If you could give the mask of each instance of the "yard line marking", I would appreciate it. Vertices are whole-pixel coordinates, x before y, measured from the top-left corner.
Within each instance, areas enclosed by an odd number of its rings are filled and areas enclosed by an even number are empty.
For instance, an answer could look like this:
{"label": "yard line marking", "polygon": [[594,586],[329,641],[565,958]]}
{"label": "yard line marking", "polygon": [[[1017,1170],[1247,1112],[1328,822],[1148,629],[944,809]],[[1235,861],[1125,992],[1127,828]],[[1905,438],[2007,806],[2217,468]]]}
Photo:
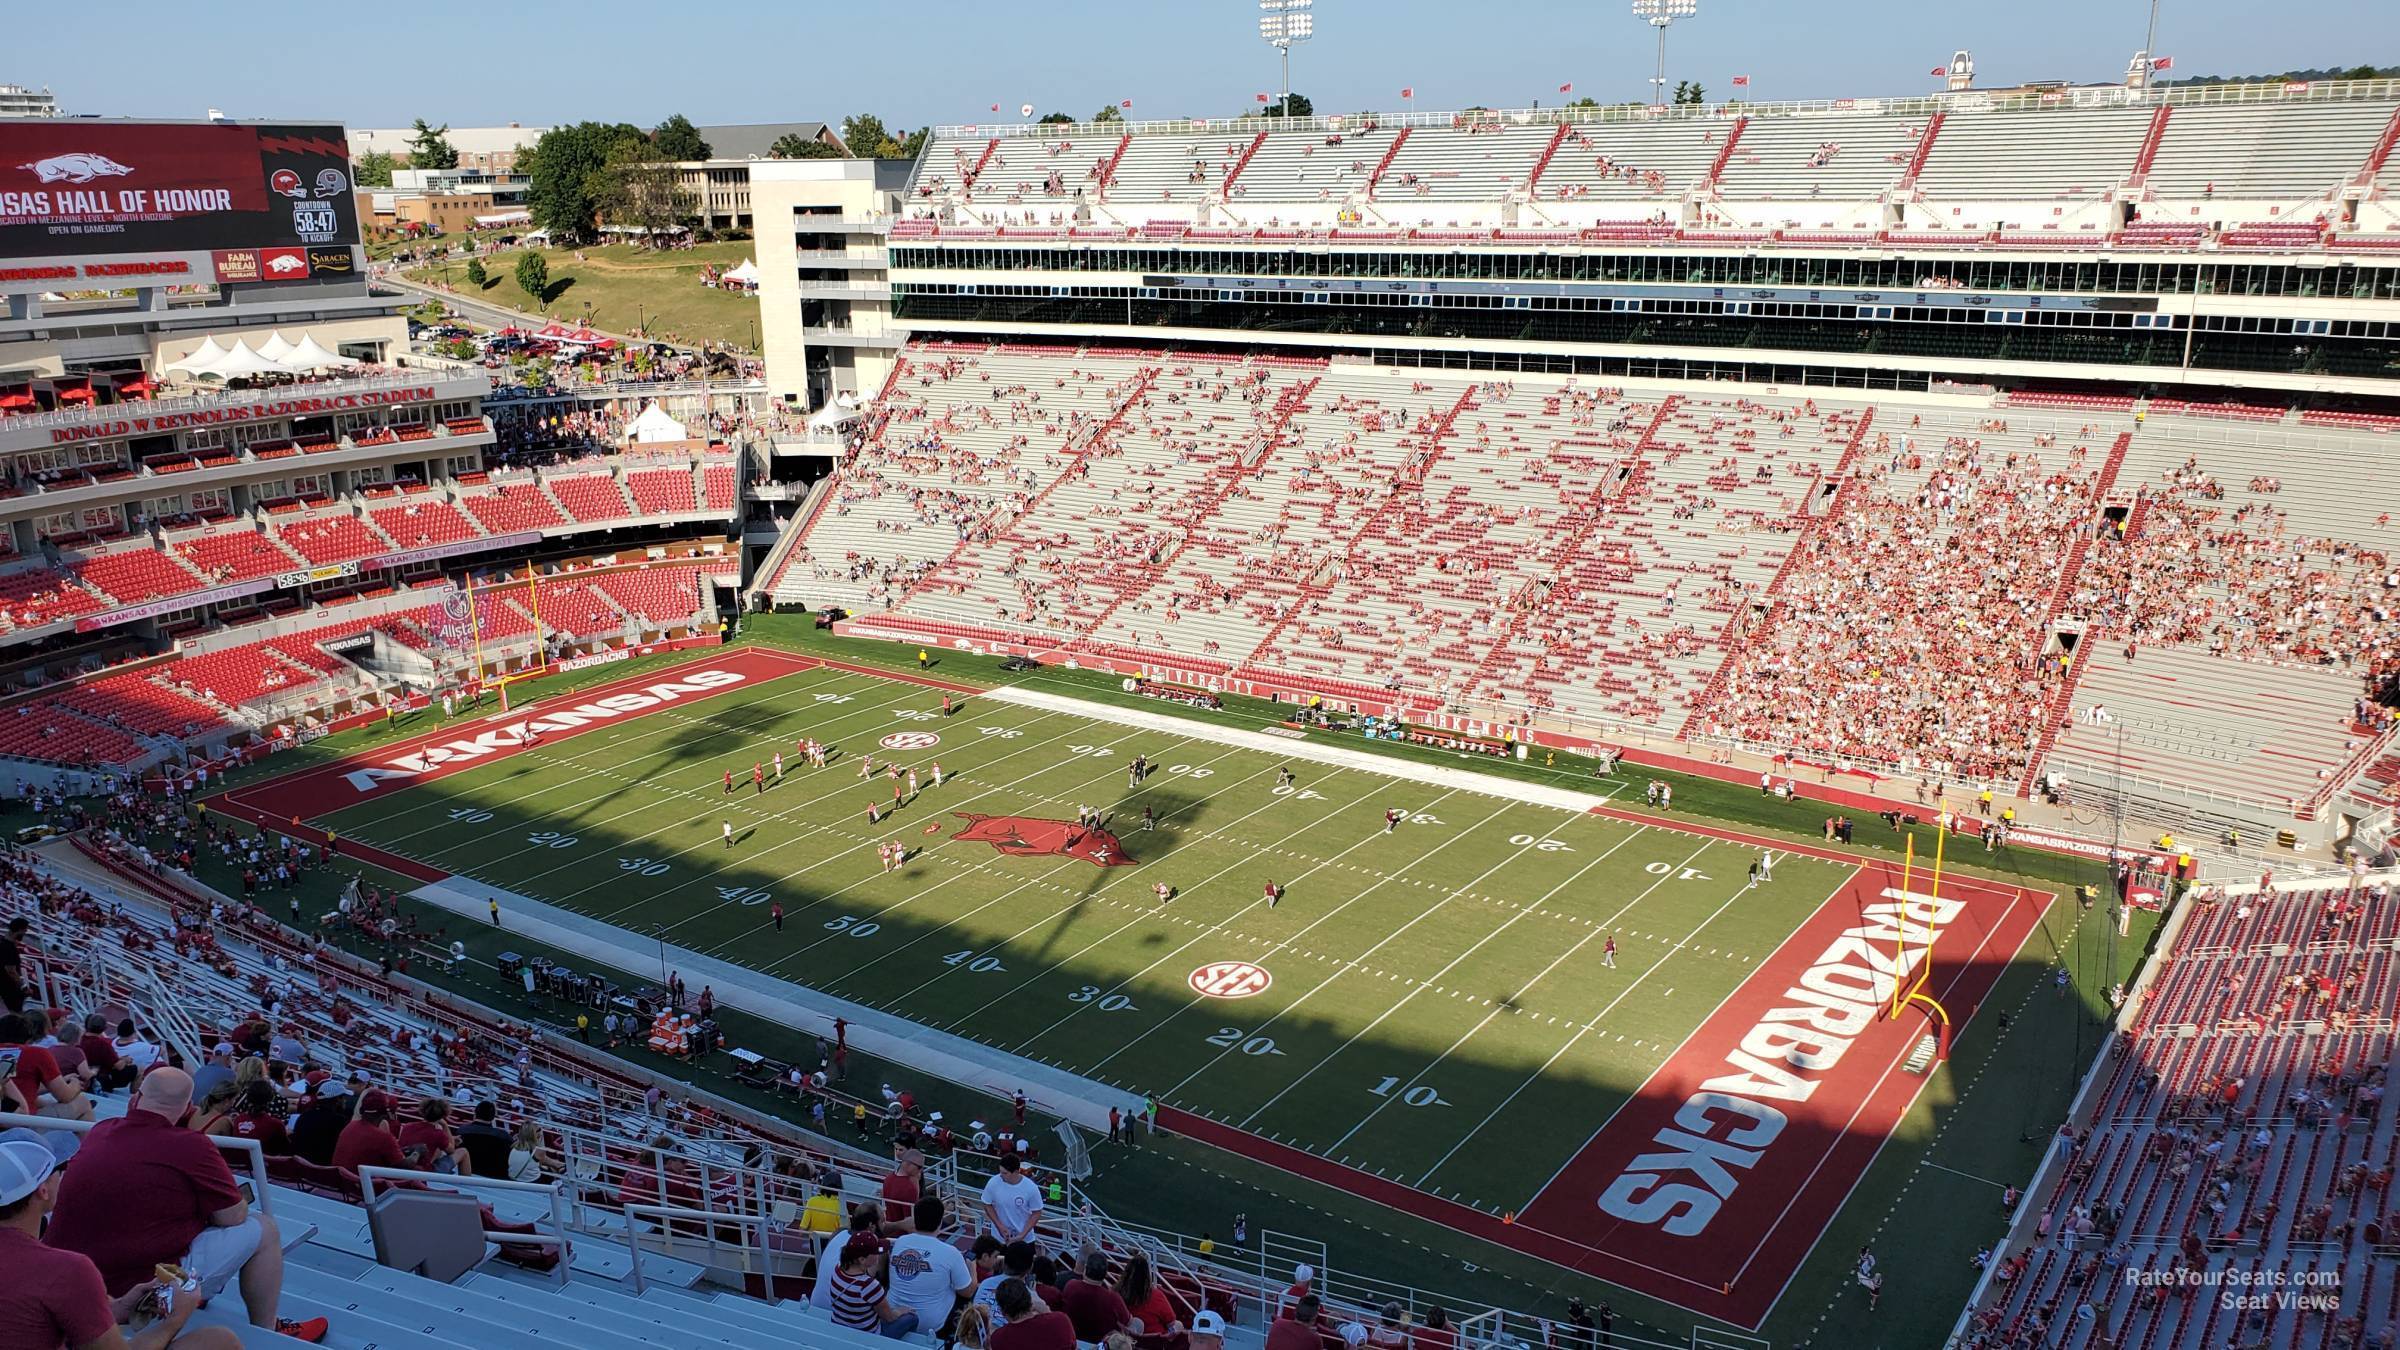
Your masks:
{"label": "yard line marking", "polygon": [[[1540,1080],[1548,1073],[1552,1066],[1586,1035],[1598,1028],[1602,1019],[1637,988],[1651,974],[1662,968],[1694,937],[1711,923],[1747,891],[1746,886],[1737,889],[1681,941],[1675,944],[1653,964],[1638,975],[1622,990],[1582,1025],[1537,1069],[1522,1082],[1488,1114],[1473,1127],[1418,1179],[1419,1183],[1439,1170],[1496,1118],[1528,1087]],[[1681,868],[1689,865],[1712,845],[1723,841],[1711,840],[1686,858],[1678,867],[1661,876],[1653,885],[1627,904],[1628,909],[1676,875]],[[1527,984],[1527,989],[1549,974],[1567,956],[1563,955]],[[1588,1139],[1585,1145],[1580,1146],[1568,1155],[1568,1160],[1557,1169],[1562,1172],[1589,1144]],[[1742,982],[1737,982],[1725,997],[1728,1001],[1742,986]],[[1698,1028],[1708,1019],[1704,1016],[1700,1021],[1693,1023],[1690,1034],[1696,1034]],[[1845,877],[1833,894],[1838,895],[1841,887],[1848,884],[1849,878]],[[1715,1015],[1713,1008],[1709,1016]],[[1534,1195],[1541,1193],[1537,1188]],[[1829,894],[1827,902],[1833,898]],[[1545,1190],[1549,1182],[1544,1183]],[[1630,1094],[1626,1100],[1631,1101]],[[1601,1128],[1606,1126],[1605,1120]],[[1552,1180],[1556,1177],[1555,1171]]]}
{"label": "yard line marking", "polygon": [[[749,827],[753,832],[763,824],[784,821],[795,813],[845,793],[857,790],[855,782],[845,781],[842,785],[772,812],[759,812],[754,804],[758,799],[754,794],[752,807],[744,808],[739,805],[739,793],[735,794],[737,812],[760,815],[760,822]],[[765,850],[747,855],[743,861],[754,863],[800,841],[830,833],[856,838],[840,828],[838,822],[845,818],[837,814],[834,820],[803,825],[797,832],[784,837]],[[1029,742],[977,767],[985,769],[1017,754],[1051,744],[1064,736],[1074,734],[1070,728],[1042,740]],[[667,892],[638,900],[605,916],[609,920],[637,904],[647,904],[695,884],[712,884],[708,876],[678,883]],[[672,830],[687,828],[695,822],[678,821],[663,826],[623,843],[620,847],[635,848]],[[657,861],[671,861],[705,847],[721,836],[709,836],[704,828],[695,842],[664,855]],[[995,785],[961,800],[961,804],[974,801],[1044,771],[1038,769],[1008,783]],[[696,797],[708,801],[707,793],[699,789],[653,787],[654,791],[662,792],[671,797]],[[829,862],[853,850],[845,848],[796,871],[777,878],[773,884],[779,884],[823,862]],[[603,876],[600,880],[558,898],[562,902],[613,882],[616,878]],[[534,874],[528,880],[579,864],[584,859],[571,859],[543,872]],[[636,807],[611,819],[655,809],[655,803]],[[686,916],[686,920],[723,906],[721,902],[718,906],[706,906]],[[962,783],[981,781],[963,774],[950,776]],[[653,786],[638,780],[634,780],[638,785]],[[1027,728],[1036,723],[1026,723]],[[701,823],[705,822],[705,811]]]}
{"label": "yard line marking", "polygon": [[[1111,992],[1120,991],[1136,980],[1146,976],[1169,961],[1176,959],[1192,946],[1206,939],[1225,933],[1231,925],[1264,904],[1264,898],[1253,899],[1225,918],[1207,925],[1196,935],[1163,954],[1149,965],[1119,981],[1111,988]],[[1099,1061],[1093,1066],[1095,1070],[1099,1067],[1163,1027],[1189,1008],[1190,1004],[1170,1010],[1168,1014],[1148,1029],[1135,1036]],[[1337,865],[1339,859],[1381,837],[1388,832],[1379,828],[1371,830],[1359,840],[1335,855],[1333,859],[1324,860],[1295,878],[1295,883],[1325,867]],[[1060,1019],[1054,1024],[1026,1042],[1047,1035],[1083,1009],[1078,1008]],[[1307,829],[1321,825],[1332,818],[1332,814],[1317,818],[1313,824],[1294,831],[1292,835],[1297,835]],[[1429,806],[1436,805],[1448,799],[1456,790],[1451,789],[1426,804]],[[1206,880],[1212,880],[1242,865],[1239,861],[1213,874]],[[1289,940],[1273,948],[1270,953],[1281,950],[1290,945]],[[1438,845],[1436,850],[1430,850],[1424,856],[1430,856],[1432,851],[1438,851]],[[1337,775],[1344,770],[1337,769],[1333,771]],[[1344,805],[1359,805],[1358,801]],[[1338,813],[1341,808],[1337,806],[1334,813]],[[1295,939],[1301,934],[1294,934]]]}
{"label": "yard line marking", "polygon": [[[999,895],[901,947],[854,968],[852,973],[871,966],[930,937],[947,932],[1029,886],[1041,883],[1077,861],[1069,859],[1033,878]],[[992,944],[984,950],[993,950],[1019,940],[1032,931],[1055,921],[1066,909],[1052,912],[999,943]],[[892,1002],[897,1003],[912,997],[931,985],[954,973],[953,969],[946,967],[934,975],[905,991]],[[1169,813],[1160,819],[1171,819],[1183,811],[1198,807],[1211,798],[1196,798],[1185,807]],[[1219,754],[1204,762],[1212,764],[1238,751],[1238,747],[1226,746]],[[1264,764],[1258,771],[1243,778],[1240,782],[1245,784],[1265,775],[1272,766]],[[1103,877],[1090,893],[1096,895],[1116,878]],[[1271,797],[1267,804],[1255,809],[1262,810],[1280,799]],[[1146,784],[1140,791],[1149,791]],[[1042,974],[1050,973],[1046,969]]]}
{"label": "yard line marking", "polygon": [[[862,852],[868,840],[863,839],[854,845],[837,849],[778,876],[756,889],[782,885],[818,867],[832,863],[856,852]],[[795,843],[827,833],[842,833],[846,837],[854,837],[841,830],[838,820],[811,825],[771,846],[762,852],[751,855],[750,862],[770,856]],[[1039,766],[1005,783],[997,783],[959,800],[959,804],[969,803],[1012,787],[1060,767],[1059,763],[1053,762]],[[1080,727],[1071,725],[1055,734],[1006,752],[978,768],[995,765],[1018,754],[1051,745],[1064,737],[1076,734]],[[608,918],[639,905],[653,904],[695,885],[715,885],[709,878],[695,878],[659,895],[643,898],[612,912]],[[670,931],[696,919],[712,913],[733,902],[720,899],[716,904],[703,904],[663,930]],[[823,896],[810,898],[811,907],[839,897],[857,886],[867,884],[867,878],[863,872],[859,878]],[[711,954],[724,950],[725,943],[710,949]],[[705,835],[696,847],[705,846],[707,839]],[[788,953],[776,963],[798,953]],[[982,781],[977,779],[962,781]]]}
{"label": "yard line marking", "polygon": [[[671,796],[708,798],[699,790],[676,787],[642,777],[629,777],[621,771],[596,769],[584,765],[586,775],[594,774]],[[567,819],[557,822],[568,827],[560,832],[579,833],[604,827],[616,821],[656,809],[656,802],[644,802],[614,814],[589,821]],[[473,863],[477,868],[487,869],[528,853],[538,853],[544,846],[526,845],[492,857],[478,859]],[[849,775],[835,775],[845,781],[845,787],[832,790],[782,810],[765,814],[765,820],[779,819],[790,812],[826,799],[841,791],[849,790]],[[553,813],[552,819],[569,815],[575,807],[583,807],[604,800],[622,788],[596,793],[571,807]],[[755,803],[761,797],[741,798],[737,789],[736,794],[719,794],[722,799],[736,801],[735,809],[747,812],[755,812]],[[624,841],[624,846],[636,847],[667,829],[675,828],[684,822],[677,822],[648,832]],[[530,881],[584,861],[579,858],[569,858],[554,866],[520,879]],[[450,853],[470,845],[465,842],[434,852],[424,861],[437,862]],[[761,726],[776,721],[777,717],[769,717],[750,726]],[[540,825],[545,818],[538,817],[527,820],[528,825]],[[792,781],[797,782],[805,781],[806,771],[802,774],[794,775]],[[753,807],[744,808],[737,804],[744,800],[753,802]],[[633,763],[650,756],[646,754],[625,762]],[[586,778],[575,778],[569,782],[585,782]],[[849,761],[846,754],[840,762],[846,765]],[[774,743],[780,746],[780,734]],[[523,890],[521,885],[511,888]]]}
{"label": "yard line marking", "polygon": [[[956,1026],[966,1022],[998,1003],[1023,991],[1048,975],[1056,972],[1095,947],[1113,939],[1134,926],[1162,918],[1181,920],[1181,916],[1166,915],[1153,905],[1145,910],[1139,910],[1122,925],[1095,939],[1073,953],[1054,961],[1037,974],[963,1015],[952,1019],[946,1026]],[[1238,860],[1202,878],[1188,887],[1178,888],[1179,896],[1192,894],[1245,864]],[[1021,1053],[1025,1046],[1048,1035],[1089,1005],[1081,1005],[1059,1018],[1042,1031],[1021,1041],[1011,1053]],[[1331,811],[1297,827],[1283,838],[1289,839],[1318,827],[1345,806],[1358,803],[1335,804]],[[1170,953],[1142,971],[1106,987],[1100,997],[1120,992],[1133,981],[1174,956]],[[1228,828],[1252,817],[1282,801],[1295,799],[1270,797],[1267,802],[1228,823]],[[1055,919],[1055,914],[1023,930],[1007,941],[1013,942]],[[1210,926],[1209,931],[1218,931],[1253,906],[1246,907],[1221,923]],[[1346,771],[1337,769],[1319,782],[1329,783]],[[1223,831],[1211,831],[1210,836],[1223,837]]]}
{"label": "yard line marking", "polygon": [[[1538,906],[1558,894],[1588,871],[1646,832],[1646,827],[1641,827],[1628,834],[1616,844],[1592,858],[1555,886],[1532,906],[1523,907],[1509,919],[1496,927],[1434,974],[1433,979],[1439,979],[1528,914],[1539,912]],[[1407,995],[1392,1004],[1365,1026],[1354,1033],[1340,1046],[1318,1060],[1283,1088],[1242,1122],[1240,1127],[1247,1128],[1250,1122],[1272,1107],[1301,1083],[1370,1032],[1384,1020],[1398,1011],[1414,998],[1421,989],[1411,989]],[[1378,1102],[1369,1114],[1340,1138],[1327,1146],[1328,1150],[1340,1147],[1375,1118],[1390,1102],[1390,1097]],[[1417,1085],[1450,1052],[1446,1051],[1410,1081],[1409,1087]],[[1480,1030],[1499,1011],[1495,1005],[1493,1013],[1477,1024],[1476,1030]],[[1554,835],[1567,821],[1562,821],[1543,837]],[[1485,1006],[1493,1006],[1489,1000],[1484,1000]],[[1458,996],[1458,991],[1450,991],[1453,997]],[[1467,1037],[1462,1036],[1459,1043],[1463,1043]],[[1466,1035],[1470,1036],[1475,1033],[1471,1031]],[[1589,935],[1582,941],[1589,941]],[[1437,985],[1435,992],[1441,992]],[[1519,994],[1525,991],[1520,987]],[[1456,1043],[1451,1048],[1456,1049]]]}
{"label": "yard line marking", "polygon": [[[1344,973],[1447,905],[1451,897],[1446,896],[1384,936],[1364,952],[1333,972],[1288,1005],[1271,1015],[1253,1031],[1254,1036],[1275,1024],[1315,994],[1335,982]],[[1384,886],[1392,877],[1387,876],[1348,899],[1271,949],[1261,960],[1262,964],[1296,940]],[[1504,800],[1502,805],[1473,825],[1458,830],[1440,845],[1415,859],[1409,865],[1414,866],[1474,834],[1506,811],[1525,804]],[[1165,1095],[1171,1096],[1223,1060],[1231,1047],[1226,1047],[1172,1087]],[[1463,891],[1480,883],[1518,856],[1513,853],[1505,856],[1456,891]],[[1176,1012],[1188,1011],[1192,1005],[1188,1004]]]}
{"label": "yard line marking", "polygon": [[[587,759],[645,741],[658,733],[648,720],[652,714],[646,710],[622,722],[579,735],[561,745],[573,748],[554,758],[542,755],[539,747],[523,748],[504,759],[490,761],[490,765],[515,764],[518,774],[533,773],[544,767],[581,767]],[[779,694],[818,687],[802,678],[824,668],[816,667],[774,676],[752,688],[761,689],[785,680],[796,681]],[[378,823],[400,821],[422,810],[438,810],[447,803],[437,798],[384,815]],[[548,713],[538,705],[521,713],[484,720],[502,725],[537,720]],[[395,845],[441,829],[449,822],[439,820],[430,826],[389,837]],[[641,753],[624,763],[632,764],[656,755],[687,747],[688,741]],[[577,780],[570,778],[559,783],[525,792],[520,800],[538,797],[555,788],[575,785]],[[741,729],[766,725],[784,713],[741,724]],[[883,711],[906,699],[902,698],[863,711]],[[570,810],[597,800],[594,796],[561,809]],[[714,739],[714,733],[699,740]],[[579,745],[589,739],[593,745]]]}
{"label": "yard line marking", "polygon": [[[955,874],[931,885],[903,896],[884,905],[868,917],[873,920],[878,920],[897,911],[953,882],[969,876],[986,873],[1003,876],[1007,874],[997,872],[987,860],[969,864],[928,852],[924,856],[927,863],[936,862],[959,868]],[[929,928],[917,937],[892,949],[875,958],[850,967],[843,972],[845,976],[854,976],[859,972],[880,963],[883,959],[914,947],[917,943],[949,931],[959,923],[988,907],[988,903],[956,918]],[[1003,898],[1029,886],[1047,883],[1049,878],[1078,860],[1066,857],[1036,876],[1021,881],[1004,894]],[[828,934],[786,953],[765,969],[770,969],[774,966],[803,955],[833,938],[833,934]],[[1104,781],[1120,770],[1118,766],[1110,765],[1091,778],[1079,780],[1076,786],[1080,788],[1090,783]],[[1063,766],[1056,764],[1051,764],[1040,770],[989,790],[995,792],[1022,782],[1026,779]],[[863,875],[860,880],[842,888],[823,898],[830,899],[860,885],[867,884],[867,879]],[[1179,744],[1168,746],[1169,752],[1183,747]],[[990,793],[985,792],[967,800],[972,801]],[[1173,812],[1161,819],[1172,818]],[[1120,806],[1123,801],[1131,798],[1120,798]],[[1147,785],[1139,791],[1148,791]],[[1203,763],[1214,763],[1213,759]],[[753,928],[753,933],[761,930]]]}

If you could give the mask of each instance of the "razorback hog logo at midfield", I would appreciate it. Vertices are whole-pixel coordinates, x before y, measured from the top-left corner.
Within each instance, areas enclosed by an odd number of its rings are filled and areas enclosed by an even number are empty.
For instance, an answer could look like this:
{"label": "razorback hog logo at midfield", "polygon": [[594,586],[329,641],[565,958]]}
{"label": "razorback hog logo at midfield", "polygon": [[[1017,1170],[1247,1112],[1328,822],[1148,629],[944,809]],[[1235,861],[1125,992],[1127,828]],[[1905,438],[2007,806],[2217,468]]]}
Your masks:
{"label": "razorback hog logo at midfield", "polygon": [[1006,855],[1026,857],[1049,856],[1073,857],[1105,867],[1133,864],[1112,832],[1079,826],[1073,822],[1012,816],[991,816],[962,812],[950,813],[968,823],[965,829],[948,837],[953,841],[976,841],[989,843]]}

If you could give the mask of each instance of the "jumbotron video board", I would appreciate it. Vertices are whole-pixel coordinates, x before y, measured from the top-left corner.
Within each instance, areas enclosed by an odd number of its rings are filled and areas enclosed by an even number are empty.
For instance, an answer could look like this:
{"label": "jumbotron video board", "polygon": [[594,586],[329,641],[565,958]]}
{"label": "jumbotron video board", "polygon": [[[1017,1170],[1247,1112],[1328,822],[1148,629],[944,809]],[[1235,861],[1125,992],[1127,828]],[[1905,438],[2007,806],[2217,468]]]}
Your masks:
{"label": "jumbotron video board", "polygon": [[345,135],[341,127],[31,118],[0,121],[0,292],[65,291],[170,284],[286,282],[357,274],[360,235]]}

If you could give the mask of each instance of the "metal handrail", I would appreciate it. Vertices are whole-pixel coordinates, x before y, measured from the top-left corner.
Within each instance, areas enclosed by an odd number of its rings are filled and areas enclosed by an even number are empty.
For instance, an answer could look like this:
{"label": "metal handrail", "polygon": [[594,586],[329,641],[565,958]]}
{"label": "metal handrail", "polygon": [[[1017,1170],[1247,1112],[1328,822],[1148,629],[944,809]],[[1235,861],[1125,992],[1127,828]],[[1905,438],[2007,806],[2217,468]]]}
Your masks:
{"label": "metal handrail", "polygon": [[[782,1229],[769,1217],[668,1205],[628,1204],[621,1208],[627,1220],[625,1239],[631,1258],[630,1280],[637,1297],[647,1290],[643,1264],[643,1234],[634,1228],[634,1219],[647,1218],[656,1221],[660,1238],[674,1238],[673,1220],[692,1220],[701,1223],[700,1235],[712,1252],[729,1247],[740,1253],[739,1269],[744,1275],[755,1273],[765,1276],[763,1296],[771,1303],[781,1302],[773,1280],[775,1251],[768,1239],[769,1228]],[[729,1244],[716,1237],[716,1228],[733,1227],[745,1232],[759,1229],[759,1239],[755,1249],[747,1241]],[[822,1244],[814,1242],[808,1255],[813,1257]],[[754,1250],[758,1258],[755,1268],[750,1263]]]}
{"label": "metal handrail", "polygon": [[457,372],[394,371],[346,379],[302,381],[293,385],[145,400],[127,404],[93,404],[71,409],[65,408],[8,418],[5,425],[11,429],[72,425],[134,410],[148,417],[268,400],[285,393],[316,395],[407,386],[454,376]]}
{"label": "metal handrail", "polygon": [[[253,1184],[254,1201],[261,1213],[272,1217],[273,1211],[263,1149],[257,1140],[203,1135],[222,1152],[242,1154],[247,1161],[247,1171]],[[63,1130],[82,1136],[87,1134],[100,1122],[63,1120],[42,1116],[0,1111],[0,1129],[24,1127],[38,1131]]]}
{"label": "metal handrail", "polygon": [[555,1234],[519,1233],[484,1230],[481,1235],[485,1241],[555,1249],[557,1258],[552,1272],[556,1286],[564,1288],[568,1281],[569,1260],[566,1216],[562,1194],[557,1183],[529,1183],[478,1177],[468,1174],[447,1174],[370,1165],[355,1169],[362,1186],[362,1206],[369,1209],[374,1205],[376,1180],[417,1182],[464,1195],[474,1188],[548,1195]]}

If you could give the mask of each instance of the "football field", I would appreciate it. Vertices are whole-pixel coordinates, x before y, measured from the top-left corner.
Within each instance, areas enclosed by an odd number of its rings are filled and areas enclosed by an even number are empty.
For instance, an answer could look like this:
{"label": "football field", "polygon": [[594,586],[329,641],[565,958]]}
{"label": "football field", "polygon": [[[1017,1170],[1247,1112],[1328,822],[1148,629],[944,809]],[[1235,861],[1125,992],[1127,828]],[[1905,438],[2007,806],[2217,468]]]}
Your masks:
{"label": "football field", "polygon": [[[413,875],[461,877],[621,927],[636,961],[660,940],[1157,1099],[1168,1127],[1447,1221],[1712,1314],[1755,1326],[1922,1080],[1893,1071],[1923,1031],[1914,1019],[1830,1030],[1843,970],[1873,972],[1894,946],[1843,938],[1900,894],[1896,867],[1772,843],[1770,877],[1751,883],[1762,842],[1593,807],[1527,799],[1521,784],[1471,773],[1427,776],[1357,756],[1307,757],[1356,738],[1313,731],[1287,755],[1197,722],[1134,726],[1107,708],[1031,705],[942,688],[763,650],[740,649],[495,718],[458,720],[436,735],[235,791],[227,808],[278,823],[295,817],[405,862]],[[2041,897],[1984,882],[1956,887],[1931,986],[1961,1021],[2039,916]],[[1638,781],[1584,780],[1587,793],[1641,801]],[[835,747],[823,769],[798,753],[809,738]],[[1816,1033],[1758,1039],[1797,1022]]]}

